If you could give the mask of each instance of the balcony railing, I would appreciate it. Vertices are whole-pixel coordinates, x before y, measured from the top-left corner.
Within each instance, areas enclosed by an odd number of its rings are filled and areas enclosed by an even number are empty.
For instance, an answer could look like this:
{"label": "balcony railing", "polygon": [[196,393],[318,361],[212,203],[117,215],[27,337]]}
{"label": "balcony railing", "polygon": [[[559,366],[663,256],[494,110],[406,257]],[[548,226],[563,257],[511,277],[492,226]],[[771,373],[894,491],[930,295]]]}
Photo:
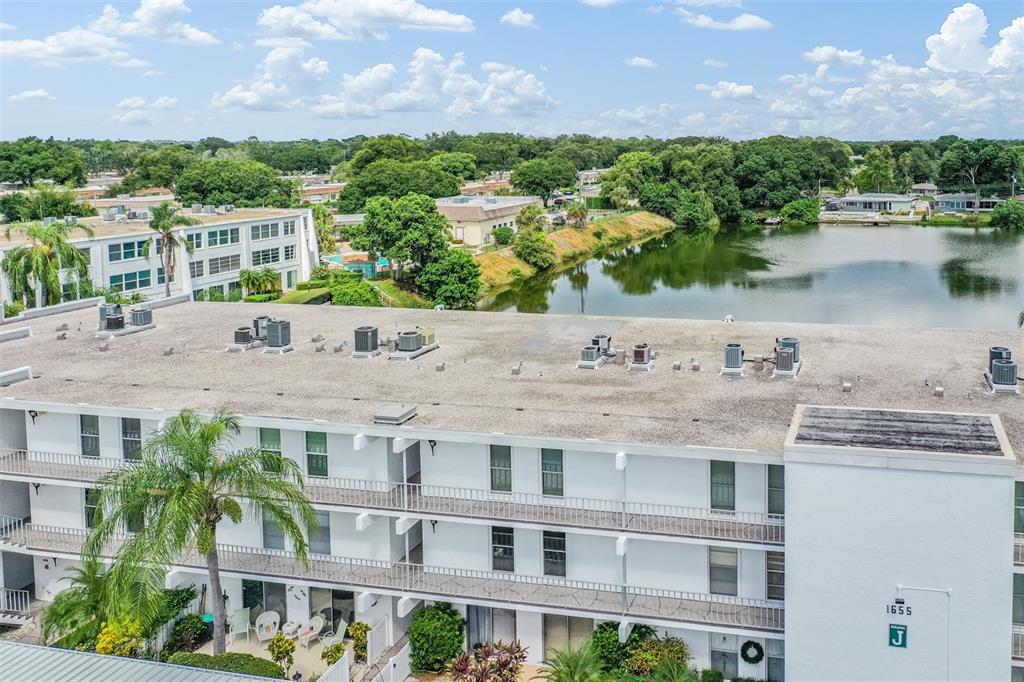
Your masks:
{"label": "balcony railing", "polygon": [[1020,566],[1024,566],[1024,534],[1020,533],[1014,533],[1014,564]]}
{"label": "balcony railing", "polygon": [[[780,545],[784,544],[784,516],[755,512],[732,512],[702,508],[578,497],[559,497],[528,493],[497,493],[487,490],[408,483],[308,476],[305,491],[312,502],[321,504],[445,516],[465,517],[634,533]],[[0,450],[0,472],[87,482],[95,481],[108,470],[132,465],[130,461],[18,450]]]}
{"label": "balcony railing", "polygon": [[[611,618],[633,618],[734,627],[780,633],[784,628],[784,610],[781,602],[556,578],[343,557],[311,553],[307,566],[300,563],[287,551],[232,545],[218,545],[220,566],[224,571],[294,580],[300,578],[331,584],[384,590],[434,598],[440,597],[602,614]],[[0,540],[42,551],[79,552],[88,531],[24,523],[16,519],[0,520]],[[205,570],[205,559],[194,552],[177,560],[177,565]],[[105,552],[111,555],[125,538],[112,539]]]}
{"label": "balcony railing", "polygon": [[28,590],[22,590],[3,588],[0,591],[0,614],[29,615],[31,598]]}
{"label": "balcony railing", "polygon": [[1024,660],[1024,626],[1013,625],[1012,630],[1012,646],[1011,655],[1013,659]]}

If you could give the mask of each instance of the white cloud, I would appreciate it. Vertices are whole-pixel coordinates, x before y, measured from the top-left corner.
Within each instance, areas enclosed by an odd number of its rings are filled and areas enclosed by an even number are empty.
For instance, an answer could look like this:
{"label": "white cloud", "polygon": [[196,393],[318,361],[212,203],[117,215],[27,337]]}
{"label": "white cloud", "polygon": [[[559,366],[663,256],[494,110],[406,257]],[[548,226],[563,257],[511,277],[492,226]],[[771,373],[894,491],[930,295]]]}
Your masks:
{"label": "white cloud", "polygon": [[608,7],[617,4],[621,0],[580,0],[581,3],[589,6],[596,7]]}
{"label": "white cloud", "polygon": [[214,36],[191,25],[181,19],[192,11],[183,0],[141,0],[139,7],[128,17],[123,17],[113,5],[106,5],[99,18],[89,27],[98,32],[126,37],[135,37],[142,36],[162,41],[190,45],[211,45],[221,42]]}
{"label": "white cloud", "polygon": [[282,109],[295,105],[295,100],[291,97],[291,86],[298,85],[309,89],[329,74],[329,62],[316,57],[306,59],[302,47],[276,47],[270,50],[257,67],[257,77],[247,83],[237,83],[224,93],[214,93],[211,102],[214,107],[238,107],[255,110],[267,110]]}
{"label": "white cloud", "polygon": [[663,126],[671,121],[675,110],[674,106],[668,103],[661,103],[652,107],[642,105],[631,109],[614,109],[602,113],[601,117],[605,119],[642,126],[647,129]]}
{"label": "white cloud", "polygon": [[742,3],[741,0],[675,0],[676,4],[697,7],[741,7]]}
{"label": "white cloud", "polygon": [[818,64],[829,63],[841,63],[849,65],[863,65],[865,60],[862,50],[847,50],[828,45],[814,47],[812,50],[803,53],[803,58],[807,61]]}
{"label": "white cloud", "polygon": [[929,67],[943,71],[983,71],[987,65],[987,51],[983,42],[988,26],[987,18],[981,8],[972,3],[966,3],[954,9],[947,17],[938,33],[930,36],[925,40],[925,45],[930,55],[926,63]]}
{"label": "white cloud", "polygon": [[500,23],[514,27],[523,28],[538,29],[539,27],[535,22],[535,15],[524,11],[521,8],[517,7],[503,15],[500,19]]}
{"label": "white cloud", "polygon": [[6,101],[13,102],[18,102],[34,100],[53,100],[56,98],[44,89],[36,89],[32,90],[24,90],[8,97]]}
{"label": "white cloud", "polygon": [[545,92],[544,85],[534,75],[516,67],[495,62],[484,62],[479,69],[487,76],[480,80],[466,72],[463,54],[459,52],[448,61],[440,54],[427,48],[419,48],[414,53],[403,78],[396,67],[389,63],[378,64],[353,75],[343,76],[339,93],[324,96],[310,110],[319,116],[342,118],[374,118],[394,111],[433,111],[443,108],[449,115],[463,117],[477,114],[527,116],[553,107],[557,102]]}
{"label": "white cloud", "polygon": [[1012,23],[999,32],[1000,40],[991,50],[988,62],[991,68],[1007,70],[1018,70],[1024,67],[1024,16],[1015,18]]}
{"label": "white cloud", "polygon": [[722,60],[711,58],[703,60],[703,65],[714,68],[725,68],[729,66],[728,62]]}
{"label": "white cloud", "polygon": [[146,103],[145,97],[137,96],[132,96],[123,99],[116,105],[118,108],[133,109],[139,109],[144,107]]}
{"label": "white cloud", "polygon": [[732,30],[736,31],[751,30],[765,30],[773,28],[773,23],[762,17],[747,13],[743,13],[727,21],[716,20],[705,14],[698,14],[681,7],[674,10],[683,22],[692,27],[719,30]]}
{"label": "white cloud", "polygon": [[151,70],[144,71],[141,75],[145,77],[153,77],[163,75],[166,73],[160,70],[149,69]]}
{"label": "white cloud", "polygon": [[695,90],[709,92],[711,97],[716,100],[727,99],[756,99],[758,95],[753,85],[745,84],[740,84],[730,81],[718,81],[715,85],[699,84],[695,86]]}
{"label": "white cloud", "polygon": [[0,30],[14,30],[15,26],[11,24],[4,22],[0,22]]}
{"label": "white cloud", "polygon": [[656,68],[657,64],[651,59],[644,57],[635,56],[624,60],[624,64],[631,67],[644,68]]}
{"label": "white cloud", "polygon": [[80,26],[76,26],[40,39],[29,39],[0,41],[0,59],[25,59],[48,67],[61,67],[71,64],[90,62],[100,62],[119,67],[138,68],[149,66],[148,62],[132,57],[126,49],[126,45],[116,38]]}
{"label": "white cloud", "polygon": [[108,120],[113,123],[132,125],[148,125],[155,121],[147,111],[139,109],[133,109],[120,114],[113,115]]}
{"label": "white cloud", "polygon": [[276,37],[266,37],[257,39],[253,41],[253,46],[266,48],[287,47],[307,49],[312,48],[312,44],[306,40],[299,38],[284,36],[278,36]]}
{"label": "white cloud", "polygon": [[475,29],[473,21],[467,16],[439,9],[430,8],[414,0],[307,0],[297,5],[276,5],[262,11],[257,20],[257,25],[273,34],[295,36],[313,39],[359,40],[366,39],[386,39],[388,29],[469,32]]}
{"label": "white cloud", "polygon": [[161,96],[149,103],[149,108],[156,110],[163,110],[175,108],[179,99],[175,97]]}

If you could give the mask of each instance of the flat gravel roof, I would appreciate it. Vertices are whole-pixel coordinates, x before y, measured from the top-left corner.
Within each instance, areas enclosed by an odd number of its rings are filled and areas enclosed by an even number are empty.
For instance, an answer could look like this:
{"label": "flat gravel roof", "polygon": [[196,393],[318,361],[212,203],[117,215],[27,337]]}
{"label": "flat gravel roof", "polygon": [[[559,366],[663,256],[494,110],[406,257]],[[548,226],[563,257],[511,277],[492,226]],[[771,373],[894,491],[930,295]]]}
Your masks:
{"label": "flat gravel roof", "polygon": [[[92,308],[2,326],[31,326],[33,337],[0,343],[0,372],[29,364],[38,378],[0,388],[2,397],[100,405],[170,409],[229,410],[239,414],[371,424],[382,407],[397,404],[416,405],[417,415],[406,425],[468,432],[518,434],[660,445],[718,447],[781,453],[796,404],[999,415],[1013,449],[1024,453],[1024,396],[990,393],[983,377],[990,345],[1013,346],[1021,337],[1011,332],[632,318],[206,302],[181,304],[154,310],[155,328],[113,340],[105,353],[94,336],[99,315]],[[420,326],[434,329],[439,348],[408,362],[351,358],[355,326],[378,325],[381,338]],[[719,376],[725,343],[743,343],[748,361],[756,353],[771,355],[777,336],[800,337],[802,366],[798,379],[771,378],[771,364],[759,371],[749,362],[742,377]],[[624,365],[610,363],[596,370],[576,369],[580,351],[597,332],[611,335],[613,348],[626,349],[637,343],[650,343],[656,354],[653,371],[628,371]],[[280,355],[255,350],[227,354],[235,329],[263,314],[289,320],[294,351]],[[68,324],[67,339],[58,341],[58,326]],[[944,397],[934,396],[936,384],[944,387]],[[700,363],[700,371],[690,370],[691,358]],[[314,352],[322,342],[327,352]]]}

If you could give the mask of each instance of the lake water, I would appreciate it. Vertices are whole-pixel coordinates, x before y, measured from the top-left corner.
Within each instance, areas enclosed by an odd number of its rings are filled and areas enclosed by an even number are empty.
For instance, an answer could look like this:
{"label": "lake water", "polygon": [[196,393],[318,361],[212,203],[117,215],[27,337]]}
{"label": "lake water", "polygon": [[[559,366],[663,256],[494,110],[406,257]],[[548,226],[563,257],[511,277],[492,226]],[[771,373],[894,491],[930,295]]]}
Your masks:
{"label": "lake water", "polygon": [[983,229],[906,226],[881,227],[819,226],[700,235],[676,231],[658,239],[593,259],[566,272],[534,278],[481,304],[483,309],[527,312],[720,319],[730,314],[737,320],[750,320],[1001,329],[1015,329],[1018,313],[1024,306],[1024,235]]}

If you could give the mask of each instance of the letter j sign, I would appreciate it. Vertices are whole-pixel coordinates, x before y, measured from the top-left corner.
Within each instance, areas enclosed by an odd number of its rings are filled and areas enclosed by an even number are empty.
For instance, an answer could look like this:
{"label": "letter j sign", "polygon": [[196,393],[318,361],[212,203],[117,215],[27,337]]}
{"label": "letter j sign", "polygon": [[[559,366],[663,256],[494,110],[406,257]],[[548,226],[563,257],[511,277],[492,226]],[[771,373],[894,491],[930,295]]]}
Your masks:
{"label": "letter j sign", "polygon": [[907,648],[907,638],[908,634],[906,625],[890,624],[888,632],[888,643],[890,647]]}

